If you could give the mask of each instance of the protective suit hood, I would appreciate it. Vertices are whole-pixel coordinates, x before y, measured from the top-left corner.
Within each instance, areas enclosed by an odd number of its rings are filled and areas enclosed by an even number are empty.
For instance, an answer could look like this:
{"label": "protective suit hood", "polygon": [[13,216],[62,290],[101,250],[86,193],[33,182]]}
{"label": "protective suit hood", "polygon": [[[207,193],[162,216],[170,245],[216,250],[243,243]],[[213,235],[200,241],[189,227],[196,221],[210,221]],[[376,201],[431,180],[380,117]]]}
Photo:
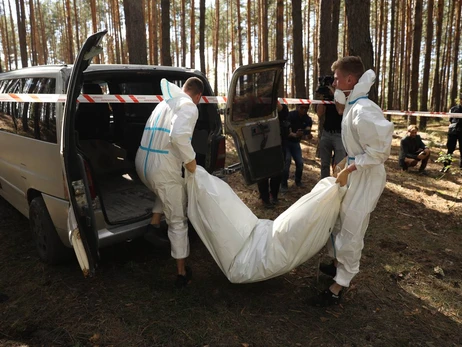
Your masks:
{"label": "protective suit hood", "polygon": [[349,105],[352,105],[359,99],[357,98],[366,97],[370,89],[375,82],[376,78],[375,72],[373,70],[369,69],[362,75],[358,82],[354,87],[347,100]]}

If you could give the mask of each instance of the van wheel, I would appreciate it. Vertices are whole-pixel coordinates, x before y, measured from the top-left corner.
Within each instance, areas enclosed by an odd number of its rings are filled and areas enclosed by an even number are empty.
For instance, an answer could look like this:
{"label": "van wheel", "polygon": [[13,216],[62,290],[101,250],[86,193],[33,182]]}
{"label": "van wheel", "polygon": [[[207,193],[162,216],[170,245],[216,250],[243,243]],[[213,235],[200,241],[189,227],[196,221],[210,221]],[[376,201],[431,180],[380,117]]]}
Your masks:
{"label": "van wheel", "polygon": [[42,261],[48,264],[57,264],[70,259],[70,255],[72,254],[71,249],[65,247],[59,238],[44,201],[42,197],[36,197],[31,202],[29,210],[29,216],[30,226],[39,256]]}

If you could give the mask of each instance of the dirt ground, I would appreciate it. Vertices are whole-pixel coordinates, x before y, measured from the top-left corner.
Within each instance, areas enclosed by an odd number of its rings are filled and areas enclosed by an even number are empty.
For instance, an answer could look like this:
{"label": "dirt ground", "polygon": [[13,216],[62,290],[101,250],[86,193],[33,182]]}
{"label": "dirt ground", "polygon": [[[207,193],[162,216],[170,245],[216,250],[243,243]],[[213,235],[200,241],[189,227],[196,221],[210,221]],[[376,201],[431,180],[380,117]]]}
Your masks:
{"label": "dirt ground", "polygon": [[[0,346],[281,346],[462,346],[462,220],[462,174],[458,167],[458,151],[454,168],[446,174],[440,173],[441,164],[435,162],[439,152],[444,150],[447,122],[431,122],[427,132],[420,134],[434,152],[425,177],[414,172],[403,172],[398,169],[399,138],[405,133],[401,118],[397,117],[391,158],[387,162],[388,183],[371,219],[365,242],[360,271],[346,292],[342,305],[329,308],[313,308],[306,303],[311,296],[331,283],[329,278],[322,275],[317,279],[318,261],[327,259],[323,252],[284,276],[253,284],[230,284],[200,240],[193,238],[189,262],[194,272],[193,283],[183,291],[173,289],[175,266],[168,249],[157,249],[140,239],[101,250],[100,266],[95,277],[84,279],[76,260],[62,266],[46,266],[39,261],[29,234],[28,220],[0,198],[0,291],[11,298],[0,305]],[[289,191],[280,197],[280,204],[273,210],[263,209],[255,186],[245,187],[240,172],[227,176],[227,181],[259,218],[274,219],[315,185],[319,177],[319,160],[315,156],[316,141],[303,144],[305,163],[303,179],[304,188],[296,188],[290,180]],[[228,165],[237,159],[235,151],[229,143]]]}

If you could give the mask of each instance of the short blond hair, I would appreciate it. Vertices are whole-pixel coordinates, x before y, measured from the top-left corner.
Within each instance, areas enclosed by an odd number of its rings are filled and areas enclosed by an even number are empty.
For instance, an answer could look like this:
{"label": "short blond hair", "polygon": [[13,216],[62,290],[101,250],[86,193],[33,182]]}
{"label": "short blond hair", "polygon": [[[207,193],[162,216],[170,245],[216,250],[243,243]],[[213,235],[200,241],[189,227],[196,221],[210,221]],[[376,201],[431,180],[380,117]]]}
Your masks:
{"label": "short blond hair", "polygon": [[334,73],[336,70],[340,70],[344,74],[353,75],[358,81],[365,71],[365,68],[361,58],[358,56],[346,56],[339,59],[332,64],[331,69]]}
{"label": "short blond hair", "polygon": [[410,124],[412,125],[407,126],[409,127],[407,128],[408,132],[415,131],[413,130],[418,131],[418,129],[416,125]]}

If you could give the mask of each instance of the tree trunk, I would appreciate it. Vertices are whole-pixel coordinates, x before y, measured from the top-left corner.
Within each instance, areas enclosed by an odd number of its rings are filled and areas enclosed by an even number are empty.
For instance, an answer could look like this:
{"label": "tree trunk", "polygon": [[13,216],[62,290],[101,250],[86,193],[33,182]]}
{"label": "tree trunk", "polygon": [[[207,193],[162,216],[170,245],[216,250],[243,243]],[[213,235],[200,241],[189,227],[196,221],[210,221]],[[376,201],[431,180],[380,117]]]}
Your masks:
{"label": "tree trunk", "polygon": [[26,28],[25,22],[26,18],[25,8],[24,4],[24,0],[16,0],[16,9],[18,28],[19,41],[21,60],[21,64],[23,68],[28,66],[27,51]]}
{"label": "tree trunk", "polygon": [[293,0],[292,3],[293,36],[293,57],[294,69],[293,74],[295,78],[294,85],[295,83],[295,97],[300,98],[304,98],[306,94],[306,89],[304,76],[305,74],[304,68],[303,53],[303,30],[302,21],[301,0]]}
{"label": "tree trunk", "polygon": [[239,66],[243,66],[243,61],[242,42],[242,26],[241,19],[242,21],[241,14],[241,7],[240,0],[236,0],[237,21],[237,26],[238,40],[237,38],[238,44],[238,62]]}
{"label": "tree trunk", "polygon": [[3,13],[5,13],[3,17],[2,26],[2,46],[7,48],[3,50],[5,62],[5,70],[8,71],[12,69],[11,64],[11,55],[10,48],[9,35],[7,19],[4,0],[2,0],[2,5]]}
{"label": "tree trunk", "polygon": [[195,8],[195,2],[196,1],[192,0],[191,1],[190,26],[191,26],[190,31],[190,66],[191,68],[195,68],[195,55],[196,51],[195,46],[196,45],[195,40],[195,19],[196,15]]}
{"label": "tree trunk", "polygon": [[67,37],[68,43],[67,41],[68,56],[69,62],[74,62],[73,37],[71,15],[71,9],[70,2],[69,0],[65,0],[65,7],[66,7],[65,11],[66,23]]}
{"label": "tree trunk", "polygon": [[[433,18],[434,0],[428,0],[426,13],[427,13],[426,35],[425,42],[425,54],[423,71],[422,78],[422,87],[420,97],[420,109],[423,111],[428,111],[428,98],[429,84],[430,68],[432,56],[433,32]],[[427,121],[427,117],[420,117],[419,128],[421,130],[425,130]]]}
{"label": "tree trunk", "polygon": [[[413,29],[414,31],[412,52],[411,73],[410,94],[410,98],[409,109],[413,111],[418,110],[418,93],[420,69],[420,56],[422,33],[422,10],[423,0],[416,0],[415,4],[414,21]],[[410,124],[416,124],[416,117],[411,115],[410,120]]]}
{"label": "tree trunk", "polygon": [[[261,52],[261,61],[269,61],[268,46],[269,39],[268,32],[268,1],[266,0],[261,0],[261,38],[260,42]],[[301,18],[301,11],[299,14]]]}
{"label": "tree trunk", "polygon": [[438,0],[437,9],[437,17],[436,21],[437,25],[436,34],[436,40],[435,53],[436,51],[435,62],[434,75],[432,93],[432,110],[436,112],[441,111],[441,103],[440,96],[441,92],[440,75],[441,48],[442,34],[442,30],[444,7],[444,0]]}
{"label": "tree trunk", "polygon": [[213,60],[214,74],[215,77],[214,82],[214,91],[217,96],[218,94],[218,59],[219,41],[220,21],[219,12],[220,2],[219,0],[215,0],[215,14],[214,41],[214,45],[213,43],[214,50],[213,54],[214,54]]}
{"label": "tree trunk", "polygon": [[143,0],[123,0],[124,8],[126,32],[126,36],[128,48],[129,62],[131,64],[147,64],[147,55],[146,34],[144,16]]}
{"label": "tree trunk", "polygon": [[251,8],[252,2],[253,1],[249,0],[247,2],[247,41],[248,53],[247,51],[248,59],[248,64],[252,64],[252,39],[251,30],[252,26],[251,15]]}
{"label": "tree trunk", "polygon": [[186,66],[186,57],[187,49],[186,36],[186,20],[185,15],[186,17],[186,11],[185,0],[181,0],[180,26],[181,26],[181,49],[182,53],[181,62],[181,66]]}
{"label": "tree trunk", "polygon": [[[370,34],[370,0],[345,0],[346,14],[348,22],[347,31],[348,29],[348,55],[360,56],[362,60],[366,70],[373,68],[373,52]],[[375,83],[371,88],[369,94],[369,98],[374,101],[377,101],[377,86]]]}
{"label": "tree trunk", "polygon": [[456,0],[455,2],[456,20],[455,25],[453,53],[452,58],[453,56],[453,62],[452,60],[453,67],[452,80],[451,84],[450,99],[450,105],[457,104],[456,98],[458,97],[457,93],[458,85],[457,81],[458,79],[458,58],[459,54],[460,34],[461,16],[461,12],[462,0]]}
{"label": "tree trunk", "polygon": [[13,12],[11,8],[11,0],[8,0],[9,9],[10,17],[10,28],[12,35],[13,49],[14,55],[15,69],[18,69],[18,55],[16,41],[15,28],[13,16]]}
{"label": "tree trunk", "polygon": [[205,54],[205,25],[206,7],[205,9],[206,1],[204,0],[199,0],[200,2],[200,13],[199,34],[199,46],[200,64],[201,68],[200,69],[204,74],[206,73]]}
{"label": "tree trunk", "polygon": [[[306,24],[307,22],[305,33],[306,31],[306,46],[305,59],[307,63],[307,66],[311,66],[310,55],[310,46],[311,42],[310,37],[311,27],[310,29],[311,9],[311,0],[308,0],[307,4],[306,19]],[[310,94],[310,70],[308,67],[306,70],[306,96],[309,100]]]}
{"label": "tree trunk", "polygon": [[172,66],[172,61],[170,47],[171,43],[170,38],[170,0],[161,0],[162,30],[162,37],[161,60],[161,65]]}
{"label": "tree trunk", "polygon": [[80,26],[78,14],[77,9],[77,0],[73,0],[74,17],[75,31],[75,36],[76,46],[79,51],[80,49],[80,39],[79,26]]}

